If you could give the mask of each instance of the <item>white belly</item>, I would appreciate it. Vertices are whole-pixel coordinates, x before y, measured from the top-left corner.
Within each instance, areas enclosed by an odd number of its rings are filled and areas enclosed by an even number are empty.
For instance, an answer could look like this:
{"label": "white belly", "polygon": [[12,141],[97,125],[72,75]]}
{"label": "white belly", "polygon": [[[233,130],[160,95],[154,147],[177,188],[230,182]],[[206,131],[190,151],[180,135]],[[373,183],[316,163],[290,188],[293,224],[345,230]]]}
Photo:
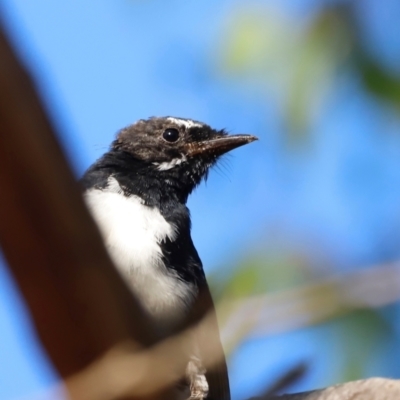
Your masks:
{"label": "white belly", "polygon": [[191,285],[178,279],[176,272],[166,268],[162,260],[162,253],[159,244],[162,240],[168,238],[173,241],[176,236],[176,228],[165,220],[158,209],[145,206],[139,197],[135,196],[127,197],[123,195],[118,183],[114,178],[110,178],[110,185],[106,190],[90,189],[84,195],[86,203],[97,223],[104,239],[106,247],[115,264],[143,305],[156,320],[166,320],[172,323],[183,316],[194,295],[195,291]]}

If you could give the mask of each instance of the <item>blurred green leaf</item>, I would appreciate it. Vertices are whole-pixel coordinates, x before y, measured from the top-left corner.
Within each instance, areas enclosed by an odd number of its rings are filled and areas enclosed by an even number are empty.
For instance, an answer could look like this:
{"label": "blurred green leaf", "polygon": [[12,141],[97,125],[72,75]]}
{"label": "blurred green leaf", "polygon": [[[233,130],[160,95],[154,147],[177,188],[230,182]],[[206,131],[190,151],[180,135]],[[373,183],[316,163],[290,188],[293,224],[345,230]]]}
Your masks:
{"label": "blurred green leaf", "polygon": [[320,106],[326,91],[332,83],[335,70],[347,55],[349,51],[350,37],[345,25],[337,13],[331,10],[320,12],[305,28],[300,26],[294,21],[268,8],[258,9],[247,8],[238,12],[232,19],[222,54],[222,68],[224,72],[245,78],[269,91],[275,85],[278,92],[287,94],[283,100],[284,117],[290,132],[298,134],[307,131],[311,114]]}
{"label": "blurred green leaf", "polygon": [[374,96],[384,100],[398,108],[400,107],[400,77],[388,72],[373,55],[369,54],[364,43],[365,38],[358,27],[357,8],[353,7],[352,1],[328,7],[322,7],[304,24],[278,12],[270,6],[250,5],[237,10],[233,13],[220,50],[220,69],[222,74],[230,75],[244,81],[248,87],[254,86],[258,90],[265,90],[266,98],[273,94],[282,110],[282,120],[286,125],[290,139],[302,139],[309,130],[311,124],[322,110],[330,95],[335,90],[338,77],[347,70],[359,75],[366,90]]}
{"label": "blurred green leaf", "polygon": [[226,280],[226,275],[213,275],[209,276],[209,281],[214,295],[217,299],[223,297],[223,298],[238,299],[250,296],[288,289],[311,280],[313,275],[313,270],[307,267],[308,263],[303,256],[295,254],[279,255],[263,254],[261,255],[253,255],[239,263],[235,267],[230,270],[230,275],[228,280]]}
{"label": "blurred green leaf", "polygon": [[335,333],[337,345],[340,350],[342,357],[342,364],[339,368],[341,376],[338,377],[339,381],[347,381],[360,379],[364,377],[368,374],[368,367],[373,363],[383,344],[387,342],[389,337],[394,333],[391,326],[387,322],[380,314],[378,310],[370,309],[364,309],[355,311],[333,321],[334,324],[333,329]]}
{"label": "blurred green leaf", "polygon": [[361,74],[363,82],[367,90],[373,95],[389,103],[399,110],[400,108],[400,76],[395,76],[382,68],[381,66],[365,54],[364,53],[361,57],[357,58],[357,64]]}

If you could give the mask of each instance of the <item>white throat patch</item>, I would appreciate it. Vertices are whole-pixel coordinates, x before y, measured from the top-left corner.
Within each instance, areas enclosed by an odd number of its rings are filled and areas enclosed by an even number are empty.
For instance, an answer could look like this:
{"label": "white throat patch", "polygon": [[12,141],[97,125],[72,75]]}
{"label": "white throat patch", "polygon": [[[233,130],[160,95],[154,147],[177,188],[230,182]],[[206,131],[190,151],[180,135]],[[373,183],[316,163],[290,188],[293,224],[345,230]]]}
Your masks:
{"label": "white throat patch", "polygon": [[157,208],[145,206],[140,198],[134,195],[127,197],[122,194],[122,190],[115,178],[109,178],[109,186],[105,189],[91,189],[85,192],[84,197],[87,205],[99,227],[109,254],[129,285],[142,302],[145,308],[158,320],[169,319],[170,315],[182,316],[179,310],[184,313],[195,291],[188,283],[182,282],[174,271],[166,268],[162,260],[161,241],[168,238],[172,241],[176,238],[176,227],[166,221]]}

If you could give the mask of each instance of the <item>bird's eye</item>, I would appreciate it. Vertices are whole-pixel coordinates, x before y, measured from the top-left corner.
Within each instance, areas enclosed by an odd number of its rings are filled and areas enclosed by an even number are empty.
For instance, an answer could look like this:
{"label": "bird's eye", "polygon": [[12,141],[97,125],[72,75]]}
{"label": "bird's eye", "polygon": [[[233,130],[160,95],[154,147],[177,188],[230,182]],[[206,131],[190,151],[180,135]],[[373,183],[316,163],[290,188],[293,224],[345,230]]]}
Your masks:
{"label": "bird's eye", "polygon": [[178,130],[173,128],[168,128],[170,129],[166,129],[163,133],[163,139],[169,142],[174,142],[178,140],[179,136],[179,132]]}

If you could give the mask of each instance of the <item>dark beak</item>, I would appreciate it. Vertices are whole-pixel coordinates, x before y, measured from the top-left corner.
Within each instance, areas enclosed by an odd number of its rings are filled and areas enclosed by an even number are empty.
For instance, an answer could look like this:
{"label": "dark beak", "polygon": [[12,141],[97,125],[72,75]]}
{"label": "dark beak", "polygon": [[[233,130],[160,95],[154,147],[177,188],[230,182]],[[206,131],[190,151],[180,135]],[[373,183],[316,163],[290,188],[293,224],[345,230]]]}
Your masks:
{"label": "dark beak", "polygon": [[242,134],[240,135],[234,135],[224,136],[206,141],[189,143],[187,147],[187,152],[188,156],[193,156],[201,154],[205,154],[210,155],[219,156],[236,148],[252,142],[259,139],[257,137],[250,135],[246,135]]}

